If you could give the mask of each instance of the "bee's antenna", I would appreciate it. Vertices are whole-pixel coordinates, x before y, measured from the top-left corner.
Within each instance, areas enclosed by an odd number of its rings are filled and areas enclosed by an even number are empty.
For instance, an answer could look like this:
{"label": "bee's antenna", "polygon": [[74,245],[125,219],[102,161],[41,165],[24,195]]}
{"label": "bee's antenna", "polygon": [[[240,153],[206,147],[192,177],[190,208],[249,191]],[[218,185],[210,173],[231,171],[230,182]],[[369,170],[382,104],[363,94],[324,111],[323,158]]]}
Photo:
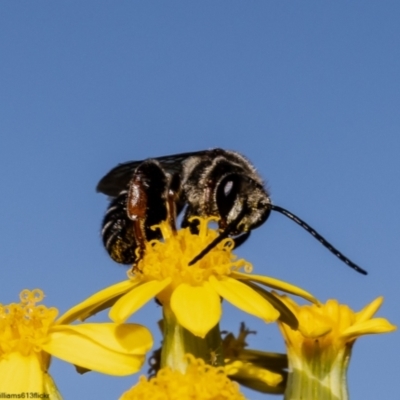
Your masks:
{"label": "bee's antenna", "polygon": [[340,252],[334,247],[324,238],[306,223],[298,217],[287,210],[281,207],[270,204],[271,210],[277,211],[284,215],[298,224],[318,240],[319,240],[321,244],[331,251],[334,254],[342,261],[350,267],[356,271],[362,274],[367,275],[367,271],[366,271],[351,261]]}
{"label": "bee's antenna", "polygon": [[[229,236],[231,232],[235,229],[246,213],[247,211],[247,207],[243,207],[243,208],[237,217],[229,224],[227,226],[219,235],[196,256],[190,261],[188,265],[191,266],[204,257],[208,253],[223,240]],[[249,235],[249,232],[243,234],[245,235]],[[244,235],[240,236],[241,237]]]}

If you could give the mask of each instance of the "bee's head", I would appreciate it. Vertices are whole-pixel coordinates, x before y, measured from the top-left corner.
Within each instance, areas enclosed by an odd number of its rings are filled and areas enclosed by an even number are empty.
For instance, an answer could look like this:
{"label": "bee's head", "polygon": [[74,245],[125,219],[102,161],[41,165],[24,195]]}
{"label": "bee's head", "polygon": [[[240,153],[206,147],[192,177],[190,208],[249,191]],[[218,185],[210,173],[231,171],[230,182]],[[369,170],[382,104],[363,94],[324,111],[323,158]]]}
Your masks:
{"label": "bee's head", "polygon": [[[271,204],[269,196],[264,187],[258,182],[242,174],[228,174],[221,179],[216,188],[216,202],[221,217],[220,226],[223,229],[230,224],[236,221],[236,229],[231,233],[234,235],[249,231],[259,226],[266,221],[271,211],[270,204]],[[236,220],[240,217],[240,221]]]}

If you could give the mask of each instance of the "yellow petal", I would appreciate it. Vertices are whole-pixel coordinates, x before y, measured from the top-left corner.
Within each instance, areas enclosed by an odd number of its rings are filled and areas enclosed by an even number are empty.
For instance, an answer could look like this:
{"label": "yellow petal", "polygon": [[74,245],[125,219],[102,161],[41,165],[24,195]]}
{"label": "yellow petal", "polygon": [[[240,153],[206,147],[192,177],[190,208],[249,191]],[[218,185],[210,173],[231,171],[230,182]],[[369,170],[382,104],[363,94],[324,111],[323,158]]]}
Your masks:
{"label": "yellow petal", "polygon": [[153,344],[152,336],[149,330],[143,326],[136,324],[126,323],[128,324],[102,323],[85,323],[85,324],[66,326],[56,326],[51,328],[51,333],[58,332],[68,332],[86,337],[102,346],[114,351],[134,355],[143,355],[150,350]]}
{"label": "yellow petal", "polygon": [[371,319],[373,316],[378,310],[382,304],[384,299],[383,300],[383,296],[380,296],[362,309],[362,310],[357,313],[356,314],[356,318],[357,322],[362,322]]}
{"label": "yellow petal", "polygon": [[272,305],[259,294],[248,286],[239,281],[228,277],[223,279],[217,280],[213,275],[209,279],[210,283],[217,293],[238,308],[252,315],[254,315],[262,319],[266,322],[272,322],[277,320],[280,314]]}
{"label": "yellow petal", "polygon": [[55,383],[50,374],[46,373],[44,375],[44,388],[43,392],[49,394],[49,395],[48,399],[53,400],[63,400],[63,398],[59,392],[57,387]]}
{"label": "yellow petal", "polygon": [[108,287],[96,293],[77,305],[73,307],[61,316],[56,322],[59,324],[68,324],[78,319],[83,320],[109,307],[120,297],[128,291],[132,289],[140,283],[133,282],[129,280],[123,281]]}
{"label": "yellow petal", "polygon": [[13,394],[17,394],[23,392],[44,393],[44,372],[40,364],[38,356],[34,353],[24,357],[20,352],[13,352],[8,354],[6,358],[2,358],[0,362],[0,391],[4,393]]}
{"label": "yellow petal", "polygon": [[300,320],[301,321],[298,331],[306,338],[315,339],[323,336],[327,334],[332,331],[332,322],[327,321],[323,316],[317,317],[315,314],[307,312],[303,310],[300,315],[301,315]]}
{"label": "yellow petal", "polygon": [[248,281],[243,281],[242,283],[248,286],[254,290],[267,300],[275,309],[279,311],[280,314],[279,319],[282,323],[283,322],[289,326],[294,330],[298,330],[299,323],[295,315],[292,311],[279,297],[280,296],[275,294],[268,291],[252,282]]}
{"label": "yellow petal", "polygon": [[232,272],[231,277],[240,280],[248,280],[256,282],[278,290],[298,296],[303,298],[311,302],[316,304],[320,304],[318,300],[314,296],[308,292],[296,286],[292,285],[288,283],[274,278],[263,276],[258,275],[246,274],[235,271],[236,272]]}
{"label": "yellow petal", "polygon": [[370,320],[354,324],[356,325],[351,326],[345,330],[340,336],[349,340],[354,339],[362,335],[370,334],[387,333],[393,331],[397,329],[397,327],[389,323],[386,319],[382,318],[376,318]]}
{"label": "yellow petal", "polygon": [[141,367],[145,359],[145,355],[132,355],[115,351],[105,347],[97,343],[90,338],[80,334],[77,329],[68,329],[66,326],[59,329],[53,328],[48,336],[48,341],[41,346],[44,350],[52,355],[71,363],[88,369],[112,375],[122,376],[131,374],[137,372]]}
{"label": "yellow petal", "polygon": [[282,369],[272,366],[272,370],[268,370],[268,367],[260,366],[247,362],[237,360],[232,362],[227,363],[224,368],[225,372],[229,375],[231,379],[239,383],[244,386],[262,393],[275,394],[283,394],[285,389],[287,372]]}
{"label": "yellow petal", "polygon": [[277,373],[272,371],[265,368],[260,367],[251,363],[239,361],[235,361],[225,366],[225,372],[229,375],[234,375],[238,381],[247,381],[251,380],[263,382],[265,384],[269,386],[276,387],[283,381],[283,377],[281,373]]}
{"label": "yellow petal", "polygon": [[116,302],[110,310],[109,315],[110,319],[118,323],[124,322],[136,311],[153,298],[166,287],[171,283],[171,279],[170,277],[161,281],[155,280],[144,283],[138,286],[122,297]]}
{"label": "yellow petal", "polygon": [[220,299],[218,295],[208,282],[204,282],[201,286],[193,286],[186,284],[179,285],[174,291],[171,297],[171,308],[175,315],[179,323],[193,334],[202,338],[217,324],[221,317],[222,312]]}

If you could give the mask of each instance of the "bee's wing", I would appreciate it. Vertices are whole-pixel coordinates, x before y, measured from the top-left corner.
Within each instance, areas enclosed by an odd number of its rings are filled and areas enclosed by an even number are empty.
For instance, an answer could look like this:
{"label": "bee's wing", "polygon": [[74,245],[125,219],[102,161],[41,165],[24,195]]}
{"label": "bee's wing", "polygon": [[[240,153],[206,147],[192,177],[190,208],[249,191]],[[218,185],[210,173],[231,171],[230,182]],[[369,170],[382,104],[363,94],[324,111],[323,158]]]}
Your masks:
{"label": "bee's wing", "polygon": [[[126,188],[136,169],[144,160],[133,161],[120,164],[108,172],[99,182],[96,188],[96,190],[109,196],[116,197],[122,190]],[[191,152],[165,156],[153,158],[159,162],[166,173],[172,174],[181,174],[184,160],[192,156],[201,156],[209,152],[209,150],[204,150],[206,151]]]}

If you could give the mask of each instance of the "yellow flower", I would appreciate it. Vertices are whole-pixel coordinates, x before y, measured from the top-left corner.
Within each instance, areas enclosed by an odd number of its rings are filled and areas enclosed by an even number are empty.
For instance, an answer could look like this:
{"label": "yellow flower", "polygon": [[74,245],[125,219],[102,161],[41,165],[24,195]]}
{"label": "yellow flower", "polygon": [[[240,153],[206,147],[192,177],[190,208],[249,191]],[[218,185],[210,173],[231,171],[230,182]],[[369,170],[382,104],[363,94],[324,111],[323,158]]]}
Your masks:
{"label": "yellow flower", "polygon": [[[159,225],[165,241],[152,241],[147,243],[143,258],[129,276],[129,280],[118,283],[95,294],[72,309],[64,316],[66,322],[79,318],[86,318],[112,305],[109,316],[112,320],[119,323],[126,321],[131,315],[155,296],[165,306],[172,310],[179,324],[195,335],[202,338],[219,322],[222,312],[221,297],[242,310],[267,322],[273,322],[288,313],[288,308],[278,299],[255,284],[256,283],[303,297],[314,302],[318,302],[311,294],[295,286],[272,278],[250,274],[252,267],[246,260],[236,258],[232,253],[233,242],[230,238],[224,240],[193,265],[189,266],[190,261],[218,236],[218,232],[208,228],[210,220],[199,219],[199,234],[191,234],[189,229],[182,229],[174,233],[166,222]],[[292,315],[286,315],[286,320],[290,320]],[[243,268],[245,273],[238,272]]]}
{"label": "yellow flower", "polygon": [[[299,322],[298,330],[294,330],[282,323],[278,324],[285,339],[289,362],[289,378],[285,396],[286,400],[302,398],[306,399],[317,398],[322,400],[334,398],[338,400],[343,400],[348,398],[347,390],[346,375],[352,347],[356,339],[363,335],[389,332],[394,331],[396,327],[383,318],[372,318],[383,302],[382,296],[376,299],[359,312],[355,312],[345,305],[341,305],[335,300],[328,300],[325,305],[319,306],[312,305],[300,306],[286,296],[279,296],[293,312],[296,316]],[[309,397],[305,393],[313,393],[313,397]]]}
{"label": "yellow flower", "polygon": [[25,290],[20,293],[20,303],[14,303],[7,305],[0,305],[0,385],[1,391],[9,394],[25,392],[50,394],[53,399],[60,398],[57,389],[48,371],[52,355],[83,368],[113,375],[127,375],[138,371],[145,359],[145,353],[152,345],[152,338],[150,333],[146,328],[133,324],[118,325],[113,323],[97,324],[84,324],[72,326],[64,325],[55,321],[58,312],[57,308],[50,308],[36,304],[43,300],[44,295],[41,290],[37,289],[32,291]]}
{"label": "yellow flower", "polygon": [[195,359],[192,355],[187,355],[188,366],[187,370],[183,373],[176,370],[172,370],[168,367],[162,369],[158,372],[157,376],[149,380],[145,377],[141,377],[138,384],[122,395],[120,400],[245,400],[245,397],[239,391],[239,386],[228,378],[222,367],[216,368],[207,364],[201,359]]}

